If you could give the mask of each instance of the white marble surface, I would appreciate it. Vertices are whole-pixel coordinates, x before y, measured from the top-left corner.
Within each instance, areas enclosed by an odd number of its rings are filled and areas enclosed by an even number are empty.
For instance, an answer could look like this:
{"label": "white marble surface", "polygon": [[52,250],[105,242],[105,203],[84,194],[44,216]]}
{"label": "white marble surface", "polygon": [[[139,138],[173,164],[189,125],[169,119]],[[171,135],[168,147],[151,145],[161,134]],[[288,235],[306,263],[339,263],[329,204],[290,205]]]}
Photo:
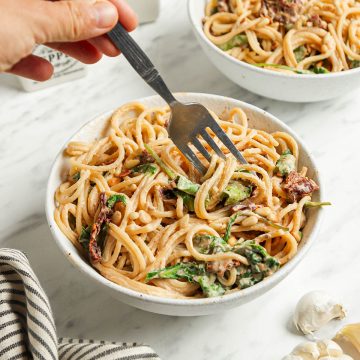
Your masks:
{"label": "white marble surface", "polygon": [[0,84],[0,246],[17,248],[25,251],[50,298],[55,315],[59,336],[147,342],[154,347],[163,359],[231,359],[278,360],[304,338],[297,335],[289,324],[290,316],[296,302],[304,292],[321,288],[342,296],[349,309],[348,322],[360,321],[359,295],[360,291],[360,240],[358,230],[360,215],[359,157],[360,149],[360,92],[349,94],[334,101],[312,104],[295,104],[275,102],[244,91],[223,77],[211,64],[198,47],[187,20],[185,1],[163,0],[161,18],[154,24],[146,25],[137,31],[136,35],[173,90],[207,92],[239,98],[269,111],[298,131],[313,151],[322,172],[327,191],[327,197],[334,205],[326,210],[326,218],[316,244],[298,268],[277,287],[252,303],[219,315],[195,318],[174,318],[147,313],[122,304],[102,293],[100,288],[71,266],[54,244],[46,223],[44,211],[45,186],[52,161],[66,139],[96,114],[115,107],[128,100],[152,94],[123,59],[107,59],[89,69],[89,74],[85,79],[36,93],[28,94]]}

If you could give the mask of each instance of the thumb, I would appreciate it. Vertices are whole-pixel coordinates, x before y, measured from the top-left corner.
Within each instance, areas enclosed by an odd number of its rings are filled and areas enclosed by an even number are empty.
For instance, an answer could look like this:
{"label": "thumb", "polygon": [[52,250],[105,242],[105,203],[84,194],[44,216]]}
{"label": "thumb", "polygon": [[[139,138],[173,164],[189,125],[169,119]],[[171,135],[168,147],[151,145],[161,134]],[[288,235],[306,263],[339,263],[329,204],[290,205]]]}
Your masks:
{"label": "thumb", "polygon": [[60,42],[71,42],[89,39],[99,36],[109,31],[114,27],[118,20],[118,12],[115,6],[111,3],[105,0],[95,1],[79,0],[77,1],[65,0],[53,2],[47,1],[41,1],[41,11],[37,12],[43,14],[37,18],[35,26],[35,39],[37,43]]}

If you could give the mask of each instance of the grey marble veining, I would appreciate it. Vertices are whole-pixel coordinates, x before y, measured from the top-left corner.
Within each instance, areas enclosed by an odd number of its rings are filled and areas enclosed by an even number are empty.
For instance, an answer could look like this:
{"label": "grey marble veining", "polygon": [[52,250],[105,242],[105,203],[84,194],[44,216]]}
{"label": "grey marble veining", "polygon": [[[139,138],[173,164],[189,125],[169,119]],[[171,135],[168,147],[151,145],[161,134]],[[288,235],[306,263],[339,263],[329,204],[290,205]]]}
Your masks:
{"label": "grey marble veining", "polygon": [[[317,241],[305,259],[286,280],[265,295],[249,304],[219,315],[194,318],[174,318],[147,313],[122,304],[110,298],[95,284],[71,266],[54,244],[47,226],[44,211],[45,188],[52,161],[63,144],[79,127],[99,113],[116,107],[123,102],[152,94],[123,59],[105,59],[100,63],[90,67],[87,78],[36,93],[27,94],[0,83],[0,195],[0,246],[19,248],[26,252],[50,298],[55,315],[59,335],[113,340],[142,341],[152,345],[164,359],[227,359],[278,360],[304,338],[295,333],[289,321],[297,299],[305,292],[316,289],[324,289],[341,296],[349,308],[348,322],[360,321],[360,310],[358,306],[360,259],[358,227],[360,216],[359,158],[360,148],[360,92],[353,92],[333,101],[311,104],[282,103],[259,97],[240,88],[225,78],[213,66],[199,48],[188,23],[184,1],[163,0],[161,16],[155,24],[145,25],[136,31],[135,36],[158,67],[173,91],[211,92],[244,100],[273,113],[300,134],[314,154],[321,170],[328,200],[333,201],[333,206],[326,209],[326,217]],[[338,328],[344,322],[333,324]]]}

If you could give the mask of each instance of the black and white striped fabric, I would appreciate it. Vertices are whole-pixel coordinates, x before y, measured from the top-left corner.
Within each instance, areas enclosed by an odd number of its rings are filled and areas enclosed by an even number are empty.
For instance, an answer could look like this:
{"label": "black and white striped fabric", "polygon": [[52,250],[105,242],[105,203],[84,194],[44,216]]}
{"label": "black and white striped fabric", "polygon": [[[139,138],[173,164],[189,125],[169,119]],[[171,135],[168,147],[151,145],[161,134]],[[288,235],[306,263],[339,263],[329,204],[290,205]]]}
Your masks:
{"label": "black and white striped fabric", "polygon": [[140,360],[144,359],[151,360],[160,360],[157,354],[148,346],[135,343],[114,343],[102,341],[80,340],[63,338],[57,339],[54,320],[48,299],[26,257],[22,252],[10,249],[0,249],[0,360],[16,360],[29,359],[52,360],[111,360]]}

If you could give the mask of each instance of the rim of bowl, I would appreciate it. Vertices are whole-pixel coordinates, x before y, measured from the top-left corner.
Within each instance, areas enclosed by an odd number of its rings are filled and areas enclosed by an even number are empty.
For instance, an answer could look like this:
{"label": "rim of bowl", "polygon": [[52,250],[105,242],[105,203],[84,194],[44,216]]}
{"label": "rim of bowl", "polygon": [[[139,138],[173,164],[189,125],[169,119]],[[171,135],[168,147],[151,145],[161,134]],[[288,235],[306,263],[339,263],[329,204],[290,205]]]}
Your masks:
{"label": "rim of bowl", "polygon": [[[324,214],[322,208],[318,209],[318,218],[306,241],[291,260],[282,267],[274,274],[255,285],[251,287],[228,294],[211,298],[187,299],[177,299],[160,297],[139,292],[122,286],[111,281],[104,277],[98,272],[78,254],[76,249],[58,227],[54,219],[53,213],[54,201],[54,194],[52,189],[53,179],[58,177],[56,173],[58,168],[57,163],[63,159],[63,152],[67,144],[84,128],[101,117],[107,117],[111,115],[114,110],[110,110],[102,113],[93,118],[80,127],[64,144],[59,151],[51,167],[49,178],[47,184],[45,209],[47,220],[49,226],[53,237],[59,248],[70,262],[81,271],[103,286],[134,298],[152,303],[164,305],[178,305],[192,307],[227,303],[231,303],[235,301],[239,298],[248,297],[259,292],[264,288],[264,292],[269,290],[278,283],[295,268],[298,263],[302,260],[314,242],[319,231]],[[318,178],[318,185],[320,186],[319,197],[321,202],[323,191],[323,187],[320,174],[313,157],[307,146],[300,138],[290,127],[268,112],[257,107],[237,99],[213,94],[201,93],[174,93],[175,96],[195,97],[206,100],[213,99],[219,100],[223,102],[235,102],[240,106],[261,114],[270,120],[292,136],[301,146],[302,150],[308,157]],[[154,99],[161,98],[157,95],[132,100],[137,102],[150,101]],[[76,257],[71,256],[74,252],[82,259],[77,262]],[[65,241],[72,249],[72,253],[66,248]]]}
{"label": "rim of bowl", "polygon": [[[262,74],[272,75],[276,77],[284,78],[305,79],[325,79],[339,77],[344,77],[352,75],[360,72],[360,68],[351,69],[339,72],[333,72],[325,74],[287,74],[266,69],[252,65],[240,60],[236,59],[220,49],[207,38],[201,28],[199,29],[198,25],[201,20],[196,17],[194,13],[194,4],[200,1],[198,0],[188,0],[188,14],[193,28],[205,43],[213,50],[222,56],[229,61],[233,63]],[[205,4],[207,0],[201,0]]]}

